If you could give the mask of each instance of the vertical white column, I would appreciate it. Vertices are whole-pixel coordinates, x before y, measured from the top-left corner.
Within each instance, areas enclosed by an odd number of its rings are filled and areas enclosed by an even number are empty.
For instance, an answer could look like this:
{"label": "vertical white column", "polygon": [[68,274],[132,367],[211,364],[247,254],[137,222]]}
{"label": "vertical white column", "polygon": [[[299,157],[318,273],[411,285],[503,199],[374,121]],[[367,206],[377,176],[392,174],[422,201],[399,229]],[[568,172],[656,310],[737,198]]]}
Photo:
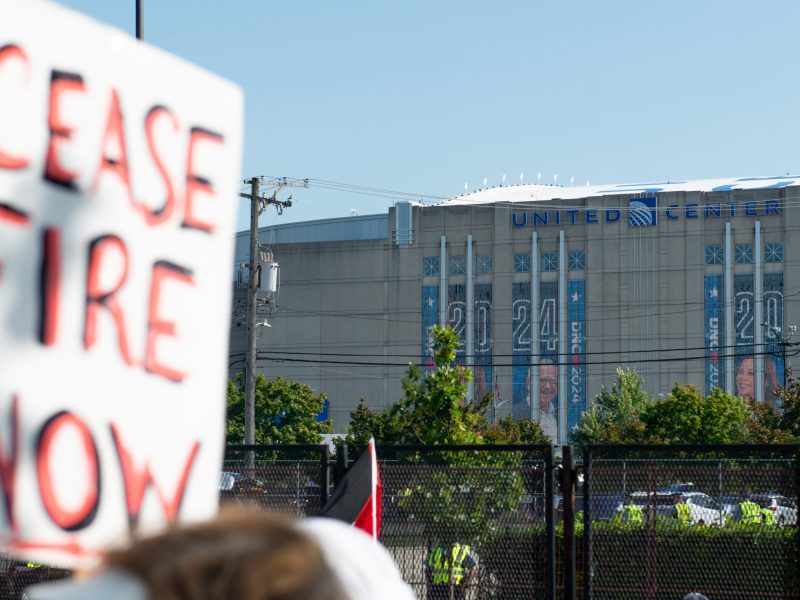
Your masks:
{"label": "vertical white column", "polygon": [[559,306],[558,343],[558,360],[559,364],[558,371],[559,380],[558,395],[558,416],[559,444],[565,444],[567,439],[567,387],[567,295],[566,269],[567,261],[565,242],[565,233],[563,229],[559,231],[559,279],[558,284]]}
{"label": "vertical white column", "polygon": [[725,228],[724,303],[725,338],[724,344],[725,368],[725,391],[731,394],[735,394],[734,383],[734,358],[735,348],[734,313],[733,280],[733,266],[731,224],[727,221]]}
{"label": "vertical white column", "polygon": [[439,325],[442,326],[446,325],[447,321],[447,271],[446,240],[446,236],[442,235],[440,239],[440,274],[439,307]]}
{"label": "vertical white column", "polygon": [[539,268],[538,235],[534,230],[532,234],[530,261],[531,282],[530,295],[530,361],[532,365],[529,369],[530,388],[529,392],[530,408],[530,418],[532,422],[538,422],[539,416],[539,371],[538,364],[540,360],[540,345],[539,341],[540,323],[539,298]]}
{"label": "vertical white column", "polygon": [[754,320],[753,324],[754,330],[754,341],[755,369],[754,380],[755,398],[757,402],[764,402],[764,396],[764,332],[762,258],[762,246],[760,221],[755,221],[754,248]]}
{"label": "vertical white column", "polygon": [[[473,263],[473,239],[472,234],[468,234],[467,238],[466,275],[466,311],[465,334],[465,363],[466,367],[472,370],[474,366],[474,290]],[[467,383],[467,400],[471,402],[474,398],[474,380]]]}

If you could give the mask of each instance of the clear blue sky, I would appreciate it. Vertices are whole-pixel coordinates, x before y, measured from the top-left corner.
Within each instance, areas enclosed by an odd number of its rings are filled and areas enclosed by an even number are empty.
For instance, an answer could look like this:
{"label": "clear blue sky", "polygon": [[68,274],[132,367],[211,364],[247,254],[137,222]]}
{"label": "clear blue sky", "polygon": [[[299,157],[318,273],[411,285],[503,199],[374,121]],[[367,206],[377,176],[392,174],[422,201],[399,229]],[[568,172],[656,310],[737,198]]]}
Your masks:
{"label": "clear blue sky", "polygon": [[[325,180],[434,197],[459,195],[468,181],[470,189],[499,184],[504,173],[508,183],[535,181],[538,172],[544,181],[605,183],[799,173],[798,146],[800,135],[800,82],[798,75],[800,4],[794,0],[762,2],[733,0],[561,2],[440,0],[389,2],[144,0],[146,41],[241,84],[246,96],[246,134],[242,179],[262,175]],[[262,224],[345,216],[354,208],[361,214],[384,212],[393,198],[343,192],[315,184],[309,189],[290,190],[296,203],[279,218],[273,209],[261,219]],[[61,3],[134,34],[134,0],[66,0]],[[239,230],[248,227],[249,204],[240,200]]]}

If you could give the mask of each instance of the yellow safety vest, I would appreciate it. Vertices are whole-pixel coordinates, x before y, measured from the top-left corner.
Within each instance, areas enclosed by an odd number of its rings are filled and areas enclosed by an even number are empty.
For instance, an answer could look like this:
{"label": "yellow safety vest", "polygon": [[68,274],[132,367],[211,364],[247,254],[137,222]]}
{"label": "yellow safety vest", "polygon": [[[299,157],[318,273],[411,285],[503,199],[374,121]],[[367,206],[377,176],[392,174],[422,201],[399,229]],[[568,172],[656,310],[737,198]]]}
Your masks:
{"label": "yellow safety vest", "polygon": [[761,521],[761,510],[757,503],[749,501],[740,503],[741,517],[739,522],[747,524],[752,523],[757,523]]}
{"label": "yellow safety vest", "polygon": [[774,516],[773,512],[769,509],[761,509],[760,512],[762,516],[762,523],[772,525],[775,523]]}
{"label": "yellow safety vest", "polygon": [[641,507],[634,505],[624,505],[620,514],[616,516],[615,523],[626,523],[632,525],[641,525],[644,521]]}
{"label": "yellow safety vest", "polygon": [[[447,551],[441,547],[437,547],[432,550],[429,556],[427,563],[432,572],[433,583],[441,585],[448,584],[452,573],[453,583],[460,586],[464,576],[464,571],[463,564],[470,551],[470,545],[454,544],[451,549],[449,557]],[[450,565],[452,559],[452,570]]]}
{"label": "yellow safety vest", "polygon": [[691,524],[691,513],[689,508],[687,504],[683,503],[679,503],[675,505],[677,513],[677,518],[680,524]]}

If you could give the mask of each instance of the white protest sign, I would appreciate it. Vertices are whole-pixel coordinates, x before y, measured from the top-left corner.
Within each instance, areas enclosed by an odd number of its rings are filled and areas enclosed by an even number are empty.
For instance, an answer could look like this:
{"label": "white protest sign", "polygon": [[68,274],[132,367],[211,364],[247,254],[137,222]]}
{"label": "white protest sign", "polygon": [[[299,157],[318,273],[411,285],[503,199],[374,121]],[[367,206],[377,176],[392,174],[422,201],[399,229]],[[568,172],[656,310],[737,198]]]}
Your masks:
{"label": "white protest sign", "polygon": [[224,441],[224,406],[234,226],[241,162],[243,103],[240,88],[117,31],[45,1],[0,0],[0,545],[30,559],[69,566],[92,563],[104,548],[123,543],[130,533],[156,530],[169,521],[207,518],[217,511],[217,491]]}

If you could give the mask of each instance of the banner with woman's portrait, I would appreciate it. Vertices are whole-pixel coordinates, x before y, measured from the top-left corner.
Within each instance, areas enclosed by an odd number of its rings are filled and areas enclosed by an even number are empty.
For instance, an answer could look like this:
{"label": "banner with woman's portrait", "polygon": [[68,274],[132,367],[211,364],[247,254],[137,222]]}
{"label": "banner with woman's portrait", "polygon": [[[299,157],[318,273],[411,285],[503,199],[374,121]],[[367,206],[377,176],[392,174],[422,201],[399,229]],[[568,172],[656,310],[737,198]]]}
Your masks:
{"label": "banner with woman's portrait", "polygon": [[[734,375],[734,391],[738,396],[755,398],[755,353],[760,353],[763,359],[764,398],[766,402],[776,403],[775,390],[782,384],[783,362],[779,344],[783,329],[783,273],[768,273],[763,276],[763,323],[756,323],[755,315],[754,276],[747,274],[734,275],[735,370]],[[755,327],[761,327],[764,346],[755,348]]]}

